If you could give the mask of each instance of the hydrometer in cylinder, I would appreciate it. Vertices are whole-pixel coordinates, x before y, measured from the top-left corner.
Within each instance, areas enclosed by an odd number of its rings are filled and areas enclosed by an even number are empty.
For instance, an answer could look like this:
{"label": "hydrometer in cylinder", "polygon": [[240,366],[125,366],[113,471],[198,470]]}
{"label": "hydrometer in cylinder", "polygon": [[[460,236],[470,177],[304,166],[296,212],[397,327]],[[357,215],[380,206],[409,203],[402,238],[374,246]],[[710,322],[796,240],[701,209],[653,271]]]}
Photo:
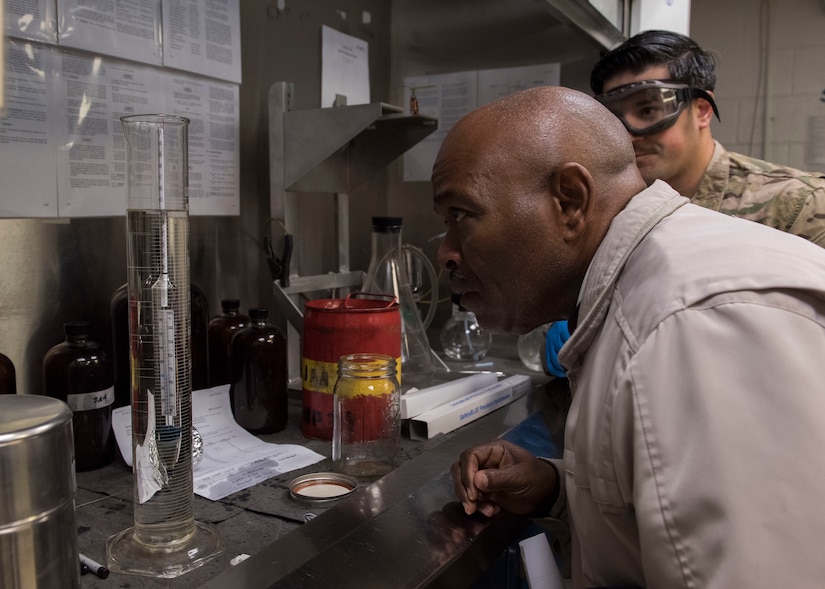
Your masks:
{"label": "hydrometer in cylinder", "polygon": [[107,539],[107,559],[111,571],[164,578],[177,577],[213,559],[224,551],[213,525],[193,519],[193,485],[190,328],[187,119],[164,115],[139,115],[122,118],[127,148],[127,225],[130,373],[134,491],[134,526]]}

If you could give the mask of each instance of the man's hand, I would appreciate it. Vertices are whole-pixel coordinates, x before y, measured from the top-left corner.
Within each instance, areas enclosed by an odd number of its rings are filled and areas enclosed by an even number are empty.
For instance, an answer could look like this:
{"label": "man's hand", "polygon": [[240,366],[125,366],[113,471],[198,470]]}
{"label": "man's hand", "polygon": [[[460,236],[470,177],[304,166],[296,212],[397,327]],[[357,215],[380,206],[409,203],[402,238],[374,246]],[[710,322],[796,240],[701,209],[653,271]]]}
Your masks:
{"label": "man's hand", "polygon": [[456,495],[468,516],[478,511],[488,516],[493,516],[502,508],[519,515],[531,514],[555,492],[559,483],[555,467],[535,457],[528,451],[514,444],[501,440],[497,440],[491,443],[468,449],[462,453],[458,462],[453,464],[451,470]]}

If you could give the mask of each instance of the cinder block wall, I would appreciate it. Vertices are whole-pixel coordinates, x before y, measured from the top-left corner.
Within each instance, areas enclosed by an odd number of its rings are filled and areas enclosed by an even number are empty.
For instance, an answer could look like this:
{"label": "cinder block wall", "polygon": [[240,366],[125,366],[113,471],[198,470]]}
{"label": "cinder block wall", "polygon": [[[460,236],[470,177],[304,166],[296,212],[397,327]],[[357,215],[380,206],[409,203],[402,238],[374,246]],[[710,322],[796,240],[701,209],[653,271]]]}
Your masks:
{"label": "cinder block wall", "polygon": [[825,171],[825,33],[825,0],[691,0],[691,36],[704,48],[714,50],[719,60],[716,95],[723,122],[714,122],[713,135],[730,150],[809,170]]}

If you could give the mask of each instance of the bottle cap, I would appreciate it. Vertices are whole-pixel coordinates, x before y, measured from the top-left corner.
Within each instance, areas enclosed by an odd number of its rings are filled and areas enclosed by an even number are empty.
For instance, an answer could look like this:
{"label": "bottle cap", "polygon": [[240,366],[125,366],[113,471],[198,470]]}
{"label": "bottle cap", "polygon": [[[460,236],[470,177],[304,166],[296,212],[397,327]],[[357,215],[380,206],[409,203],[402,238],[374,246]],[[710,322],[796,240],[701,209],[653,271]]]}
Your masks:
{"label": "bottle cap", "polygon": [[250,319],[254,321],[266,320],[269,314],[267,308],[250,308],[249,313]]}
{"label": "bottle cap", "polygon": [[403,217],[382,217],[376,216],[372,218],[372,224],[373,230],[380,232],[389,233],[397,232],[401,230],[403,222]]}
{"label": "bottle cap", "polygon": [[68,322],[64,323],[64,331],[65,335],[70,336],[77,336],[88,335],[90,323],[86,321],[78,321],[74,322]]}
{"label": "bottle cap", "polygon": [[240,307],[240,299],[235,299],[229,298],[231,299],[223,299],[221,302],[222,308],[225,310],[238,310]]}

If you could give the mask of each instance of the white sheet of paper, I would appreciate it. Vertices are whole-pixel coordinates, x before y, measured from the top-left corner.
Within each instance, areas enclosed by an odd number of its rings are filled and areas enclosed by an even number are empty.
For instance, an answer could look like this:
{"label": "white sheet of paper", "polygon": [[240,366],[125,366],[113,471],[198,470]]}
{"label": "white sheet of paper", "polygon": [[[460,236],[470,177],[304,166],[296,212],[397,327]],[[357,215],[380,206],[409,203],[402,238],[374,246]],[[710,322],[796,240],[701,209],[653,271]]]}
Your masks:
{"label": "white sheet of paper", "polygon": [[78,48],[99,54],[107,55],[155,65],[162,64],[160,20],[160,0],[142,0],[131,2],[95,2],[93,10],[88,0],[57,0],[58,20],[61,24],[59,42],[61,46]]}
{"label": "white sheet of paper", "polygon": [[333,107],[336,93],[347,97],[346,105],[369,104],[370,98],[368,52],[368,43],[358,38],[347,35],[324,25],[322,31],[322,63],[321,108]]}
{"label": "white sheet of paper", "polygon": [[166,103],[163,112],[186,117],[190,120],[188,131],[189,179],[189,197],[190,215],[236,215],[240,214],[239,87],[235,84],[171,71],[162,73],[161,78]]}
{"label": "white sheet of paper", "polygon": [[[299,445],[267,443],[246,431],[234,421],[229,402],[229,385],[224,385],[194,392],[192,398],[193,425],[203,438],[203,457],[194,467],[194,492],[207,499],[218,500],[277,475],[308,466],[323,460],[324,456]],[[127,464],[131,464],[131,412],[129,406],[113,410],[113,428],[117,442]]]}
{"label": "white sheet of paper", "polygon": [[59,215],[63,217],[125,216],[127,199],[126,150],[120,116],[156,112],[163,108],[158,69],[150,66],[62,50],[55,53],[55,94],[59,111],[57,119],[60,123],[53,132],[57,146],[57,174]]}
{"label": "white sheet of paper", "polygon": [[541,533],[519,542],[521,556],[528,583],[529,589],[564,589],[565,584],[545,534]]}
{"label": "white sheet of paper", "polygon": [[549,64],[482,70],[478,71],[478,107],[503,97],[525,89],[541,86],[558,85],[560,81],[560,63],[547,63]]}
{"label": "white sheet of paper", "polygon": [[56,217],[58,213],[57,186],[55,180],[57,150],[52,140],[52,127],[54,123],[53,92],[54,78],[52,74],[53,49],[39,44],[17,41],[10,38],[5,43],[5,80],[0,80],[0,84],[5,83],[5,112],[0,114],[0,175],[3,179],[0,185],[0,217]]}
{"label": "white sheet of paper", "polygon": [[3,29],[8,36],[47,43],[57,43],[57,25],[55,13],[55,2],[51,0],[20,0],[3,2],[5,21]]}
{"label": "white sheet of paper", "polygon": [[435,159],[444,137],[457,121],[477,106],[477,71],[468,71],[455,73],[405,78],[403,82],[405,89],[405,104],[409,104],[409,98],[414,88],[419,105],[420,114],[435,117],[438,121],[438,129],[404,154],[403,159],[403,181],[429,181]]}
{"label": "white sheet of paper", "polygon": [[236,83],[241,83],[240,0],[212,0],[208,2],[193,2],[189,0],[165,0],[161,3],[162,11],[163,62],[164,66]]}

